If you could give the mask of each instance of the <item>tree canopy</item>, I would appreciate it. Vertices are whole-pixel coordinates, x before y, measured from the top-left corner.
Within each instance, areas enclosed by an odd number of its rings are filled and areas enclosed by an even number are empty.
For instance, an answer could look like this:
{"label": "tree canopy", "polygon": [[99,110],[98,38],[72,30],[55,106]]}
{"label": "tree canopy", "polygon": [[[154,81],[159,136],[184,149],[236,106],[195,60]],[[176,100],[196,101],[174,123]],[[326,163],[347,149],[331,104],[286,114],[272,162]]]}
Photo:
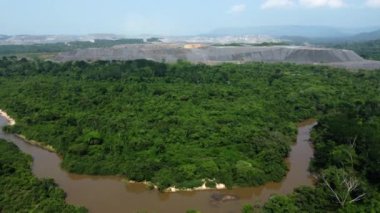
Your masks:
{"label": "tree canopy", "polygon": [[[270,181],[280,181],[288,171],[284,161],[295,139],[298,122],[311,117],[324,118],[328,113],[339,111],[345,106],[372,101],[378,103],[380,72],[364,72],[350,73],[343,69],[306,65],[253,63],[244,65],[226,64],[211,66],[201,64],[195,65],[180,61],[174,65],[141,60],[123,62],[119,61],[75,62],[59,63],[12,58],[3,58],[0,62],[0,91],[1,107],[17,120],[17,125],[7,130],[53,146],[63,157],[63,167],[72,172],[91,174],[112,174],[123,175],[135,181],[152,181],[162,189],[171,186],[186,188],[202,185],[202,180],[209,180],[208,186],[223,182],[228,186],[255,186]],[[336,151],[335,156],[339,160],[343,154]]]}

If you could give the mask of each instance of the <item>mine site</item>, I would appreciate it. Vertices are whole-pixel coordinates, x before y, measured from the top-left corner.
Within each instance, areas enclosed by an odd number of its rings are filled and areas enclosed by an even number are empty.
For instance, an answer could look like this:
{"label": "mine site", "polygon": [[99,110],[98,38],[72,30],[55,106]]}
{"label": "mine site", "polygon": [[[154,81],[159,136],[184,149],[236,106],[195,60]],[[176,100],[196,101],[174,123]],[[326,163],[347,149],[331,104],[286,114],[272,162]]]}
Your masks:
{"label": "mine site", "polygon": [[380,61],[368,60],[364,59],[352,50],[325,48],[305,46],[278,46],[274,45],[266,46],[253,46],[249,44],[236,46],[231,46],[219,43],[212,44],[208,43],[161,43],[159,44],[136,44],[120,45],[109,48],[97,48],[81,49],[69,52],[61,52],[53,59],[61,62],[70,61],[122,60],[129,60],[146,59],[161,62],[175,63],[180,60],[187,61],[193,63],[215,64],[226,63],[238,63],[261,62],[275,63],[275,62],[303,64],[325,65],[355,69],[380,69]]}

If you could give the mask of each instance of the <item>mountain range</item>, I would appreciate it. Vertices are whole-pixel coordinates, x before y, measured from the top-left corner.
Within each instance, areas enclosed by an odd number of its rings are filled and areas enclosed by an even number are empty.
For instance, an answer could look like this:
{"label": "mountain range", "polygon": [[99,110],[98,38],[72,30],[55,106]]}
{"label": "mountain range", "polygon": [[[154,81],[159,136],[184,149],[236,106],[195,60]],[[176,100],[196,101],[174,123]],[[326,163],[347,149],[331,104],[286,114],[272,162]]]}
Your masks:
{"label": "mountain range", "polygon": [[283,39],[292,41],[297,42],[308,42],[312,43],[317,42],[349,42],[366,41],[371,40],[380,39],[380,26],[376,27],[348,28],[342,28],[326,26],[304,26],[292,25],[286,26],[260,26],[256,27],[234,28],[222,28],[214,30],[205,35],[212,36],[233,35],[237,36],[242,35],[264,35],[271,36],[275,38]]}
{"label": "mountain range", "polygon": [[[244,38],[253,36],[275,40],[279,39],[298,44],[311,43],[330,43],[353,42],[359,42],[380,39],[380,26],[376,27],[346,28],[342,28],[326,26],[315,26],[286,25],[282,26],[263,26],[251,27],[229,28],[224,28],[216,29],[208,33],[194,36],[188,36],[181,38],[182,42],[195,41],[218,41],[227,37],[231,40],[231,37]],[[97,39],[110,40],[114,40],[126,38],[126,36],[111,34],[70,35],[4,35],[0,34],[0,45],[9,44],[28,44],[51,43],[78,41],[93,41]],[[163,40],[171,41],[180,39],[178,37],[162,36]],[[148,38],[147,34],[140,37],[143,38]]]}

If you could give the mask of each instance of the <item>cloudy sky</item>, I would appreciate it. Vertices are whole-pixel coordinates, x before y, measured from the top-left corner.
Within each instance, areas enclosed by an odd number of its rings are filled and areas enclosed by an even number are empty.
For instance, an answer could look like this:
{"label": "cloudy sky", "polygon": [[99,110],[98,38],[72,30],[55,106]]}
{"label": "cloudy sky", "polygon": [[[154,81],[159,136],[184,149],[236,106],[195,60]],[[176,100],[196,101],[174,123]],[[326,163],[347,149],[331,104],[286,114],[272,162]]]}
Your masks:
{"label": "cloudy sky", "polygon": [[380,26],[380,0],[133,0],[7,0],[0,0],[0,34],[77,34],[100,33],[114,33],[128,35],[149,34],[172,35],[184,35],[206,33],[218,28],[233,27],[242,27],[268,25],[317,25],[347,27],[355,27]]}

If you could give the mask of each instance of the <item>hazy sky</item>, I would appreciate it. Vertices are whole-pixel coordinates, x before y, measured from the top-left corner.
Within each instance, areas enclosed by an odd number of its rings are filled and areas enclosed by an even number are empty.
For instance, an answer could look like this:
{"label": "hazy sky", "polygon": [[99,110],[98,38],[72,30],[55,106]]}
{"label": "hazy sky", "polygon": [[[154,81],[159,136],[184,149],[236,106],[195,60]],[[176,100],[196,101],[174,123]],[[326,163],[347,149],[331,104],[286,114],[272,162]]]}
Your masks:
{"label": "hazy sky", "polygon": [[178,35],[206,33],[216,28],[256,26],[265,25],[321,25],[351,27],[380,26],[380,0],[133,0],[6,0],[0,0],[0,34],[77,34],[100,33],[114,33],[128,35],[145,34]]}

